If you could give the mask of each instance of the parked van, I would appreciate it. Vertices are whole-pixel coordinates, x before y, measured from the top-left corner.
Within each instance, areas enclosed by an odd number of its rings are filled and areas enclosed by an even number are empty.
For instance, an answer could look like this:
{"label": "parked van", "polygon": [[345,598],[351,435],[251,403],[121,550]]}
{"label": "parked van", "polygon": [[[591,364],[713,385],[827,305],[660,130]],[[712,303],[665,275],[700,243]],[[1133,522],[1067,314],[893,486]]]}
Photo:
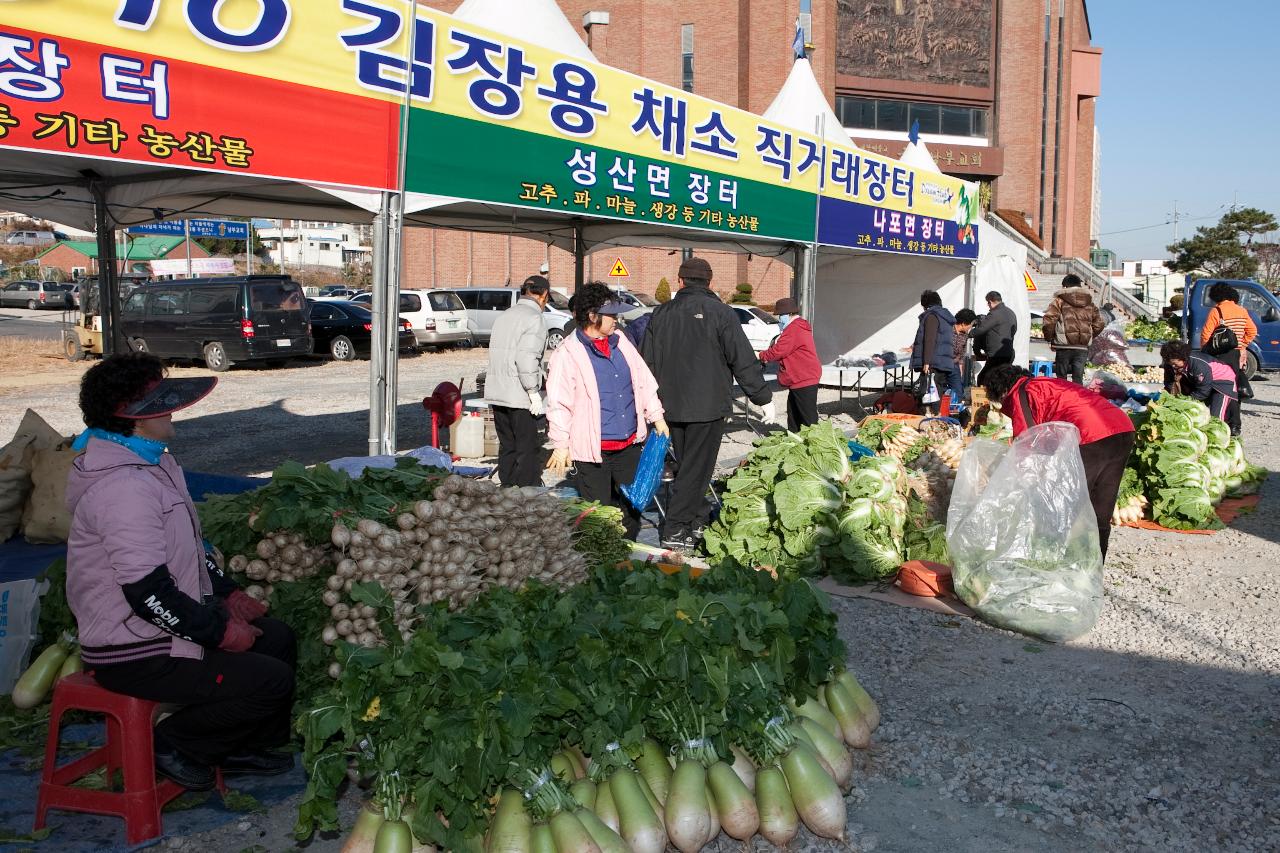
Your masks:
{"label": "parked van", "polygon": [[137,288],[124,302],[121,312],[122,332],[132,348],[164,358],[202,358],[211,371],[221,372],[238,362],[261,360],[282,364],[287,358],[310,354],[313,346],[308,307],[301,287],[288,276],[254,275],[166,282]]}
{"label": "parked van", "polygon": [[[488,343],[492,335],[493,325],[499,313],[513,306],[519,298],[519,289],[512,287],[468,287],[452,289],[448,291],[456,294],[465,308],[471,333],[477,343]],[[568,298],[552,289],[548,304],[542,316],[543,322],[548,334],[547,347],[553,349],[564,339],[564,329],[572,318],[568,308]]]}
{"label": "parked van", "polygon": [[8,232],[4,235],[3,241],[5,245],[14,246],[41,246],[55,242],[57,238],[53,231],[16,230]]}
{"label": "parked van", "polygon": [[1258,330],[1257,337],[1247,346],[1247,377],[1255,376],[1260,368],[1271,370],[1280,369],[1280,300],[1259,282],[1247,280],[1200,279],[1193,284],[1185,297],[1182,321],[1182,333],[1194,348],[1198,349],[1204,322],[1214,303],[1209,298],[1209,288],[1221,281],[1233,287],[1239,295],[1239,304],[1247,310]]}

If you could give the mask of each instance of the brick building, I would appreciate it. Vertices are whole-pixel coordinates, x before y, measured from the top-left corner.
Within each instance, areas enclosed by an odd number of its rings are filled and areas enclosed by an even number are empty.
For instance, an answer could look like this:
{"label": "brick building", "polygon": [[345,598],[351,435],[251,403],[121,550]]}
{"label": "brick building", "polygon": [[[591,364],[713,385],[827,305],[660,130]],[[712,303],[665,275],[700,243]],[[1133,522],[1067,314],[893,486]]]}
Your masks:
{"label": "brick building", "polygon": [[[769,106],[791,70],[794,26],[798,17],[806,27],[814,73],[856,143],[891,157],[902,153],[912,123],[920,120],[922,137],[945,173],[991,183],[991,207],[1027,220],[1027,225],[1054,254],[1087,257],[1096,195],[1094,100],[1099,94],[1101,50],[1092,46],[1085,0],[656,0],[558,0],[558,4],[601,62],[760,114]],[[406,230],[403,287],[515,284],[546,262],[556,287],[573,287],[572,255],[528,239],[431,229]],[[789,292],[792,270],[779,260],[701,251],[715,269],[715,288],[726,295],[740,282],[752,283],[758,303],[768,304]],[[661,248],[596,251],[588,260],[587,279],[604,279],[616,256],[628,267],[628,287],[652,293],[663,276],[674,286],[680,255]],[[608,12],[608,23],[582,28],[588,12]],[[441,0],[425,3],[452,13],[461,0]]]}
{"label": "brick building", "polygon": [[[181,237],[135,237],[125,243],[116,245],[117,264],[121,273],[150,272],[149,261],[171,259],[185,259],[187,255],[186,241]],[[94,240],[64,240],[51,247],[39,255],[36,260],[41,269],[58,269],[71,278],[97,274],[98,245]],[[210,253],[194,240],[190,242],[190,255],[193,259],[210,257]]]}

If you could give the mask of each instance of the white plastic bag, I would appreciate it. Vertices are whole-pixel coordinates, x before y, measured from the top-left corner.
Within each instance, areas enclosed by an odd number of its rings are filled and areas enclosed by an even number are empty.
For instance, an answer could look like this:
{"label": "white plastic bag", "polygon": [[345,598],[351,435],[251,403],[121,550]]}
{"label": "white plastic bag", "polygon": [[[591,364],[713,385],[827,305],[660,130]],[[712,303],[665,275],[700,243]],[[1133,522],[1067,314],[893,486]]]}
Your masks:
{"label": "white plastic bag", "polygon": [[998,626],[1057,642],[1079,638],[1092,628],[1103,605],[1102,566],[1096,519],[1088,494],[1076,426],[1052,421],[1031,428],[1008,446],[979,438],[964,455],[953,489],[946,527],[947,544],[954,563],[953,582],[957,594],[985,620]]}
{"label": "white plastic bag", "polygon": [[31,579],[0,584],[0,694],[7,695],[12,692],[15,683],[27,665],[29,655],[35,643],[38,623],[42,582]]}
{"label": "white plastic bag", "polygon": [[926,388],[922,397],[922,403],[926,405],[936,403],[940,401],[940,396],[934,379],[931,375],[928,379]]}

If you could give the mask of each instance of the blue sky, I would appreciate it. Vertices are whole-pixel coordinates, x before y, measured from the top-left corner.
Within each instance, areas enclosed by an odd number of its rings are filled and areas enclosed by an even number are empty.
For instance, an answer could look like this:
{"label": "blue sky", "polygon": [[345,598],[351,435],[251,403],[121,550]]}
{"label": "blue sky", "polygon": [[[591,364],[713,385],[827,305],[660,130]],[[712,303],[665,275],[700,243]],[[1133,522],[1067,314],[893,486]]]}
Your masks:
{"label": "blue sky", "polygon": [[1173,241],[1173,225],[1128,231],[1170,221],[1174,203],[1184,216],[1179,236],[1188,236],[1197,225],[1212,224],[1234,201],[1280,215],[1280,165],[1275,147],[1280,139],[1280,98],[1275,87],[1280,78],[1280,3],[1275,0],[1089,0],[1089,11],[1094,43],[1103,48],[1102,93],[1096,108],[1102,148],[1102,245],[1115,251],[1120,259],[1164,258],[1166,245]]}

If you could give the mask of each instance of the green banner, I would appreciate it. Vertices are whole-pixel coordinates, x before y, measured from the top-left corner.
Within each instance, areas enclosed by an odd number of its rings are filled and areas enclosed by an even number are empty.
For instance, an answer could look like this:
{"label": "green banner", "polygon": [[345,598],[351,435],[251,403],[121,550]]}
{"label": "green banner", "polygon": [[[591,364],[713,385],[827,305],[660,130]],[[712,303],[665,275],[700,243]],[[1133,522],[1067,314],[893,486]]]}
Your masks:
{"label": "green banner", "polygon": [[677,226],[731,234],[808,242],[813,239],[815,200],[813,193],[594,146],[572,138],[555,137],[417,108],[410,110],[405,191],[593,216]]}

